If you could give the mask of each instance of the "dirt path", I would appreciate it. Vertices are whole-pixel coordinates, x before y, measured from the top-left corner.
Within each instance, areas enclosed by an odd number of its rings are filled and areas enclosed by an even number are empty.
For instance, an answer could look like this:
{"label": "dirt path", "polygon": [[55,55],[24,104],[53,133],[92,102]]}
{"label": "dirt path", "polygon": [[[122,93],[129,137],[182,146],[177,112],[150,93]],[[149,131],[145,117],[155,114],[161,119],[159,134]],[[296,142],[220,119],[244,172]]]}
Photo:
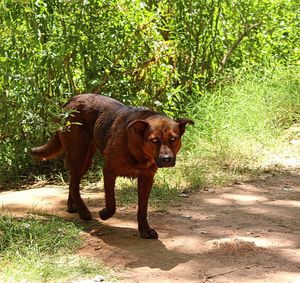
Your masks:
{"label": "dirt path", "polygon": [[[184,196],[183,201],[179,206],[171,206],[167,214],[151,211],[149,216],[150,222],[159,234],[159,240],[147,240],[139,238],[136,229],[136,209],[119,209],[115,217],[105,222],[92,221],[90,231],[84,234],[86,241],[79,254],[91,256],[121,270],[120,276],[124,282],[227,282],[300,282],[300,171],[296,170],[274,175],[266,175],[250,182],[241,183],[228,187],[203,191]],[[0,201],[5,209],[17,214],[30,210],[53,213],[70,219],[78,217],[64,212],[67,193],[66,187],[47,186],[24,191],[0,193]],[[103,194],[84,193],[83,195],[97,220],[97,212],[103,205]]]}

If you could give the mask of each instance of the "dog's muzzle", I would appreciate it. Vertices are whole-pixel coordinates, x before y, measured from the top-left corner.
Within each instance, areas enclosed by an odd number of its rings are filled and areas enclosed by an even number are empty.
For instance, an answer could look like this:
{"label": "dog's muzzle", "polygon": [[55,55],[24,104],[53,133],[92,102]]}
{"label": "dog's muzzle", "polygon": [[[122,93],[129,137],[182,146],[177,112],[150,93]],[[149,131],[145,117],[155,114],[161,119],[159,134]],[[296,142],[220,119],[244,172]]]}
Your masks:
{"label": "dog's muzzle", "polygon": [[166,167],[171,167],[175,166],[176,160],[176,158],[172,156],[168,155],[159,155],[158,159],[156,161],[157,165],[159,168]]}

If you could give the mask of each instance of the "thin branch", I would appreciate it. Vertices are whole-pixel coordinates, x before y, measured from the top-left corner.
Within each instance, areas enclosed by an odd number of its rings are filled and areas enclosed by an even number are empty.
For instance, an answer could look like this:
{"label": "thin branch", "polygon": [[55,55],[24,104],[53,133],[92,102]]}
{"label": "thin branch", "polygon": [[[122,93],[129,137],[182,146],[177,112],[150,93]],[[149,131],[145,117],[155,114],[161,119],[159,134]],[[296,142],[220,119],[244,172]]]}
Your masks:
{"label": "thin branch", "polygon": [[227,62],[231,56],[234,51],[238,46],[245,36],[246,37],[250,32],[250,31],[260,26],[262,24],[260,23],[256,23],[250,26],[246,26],[244,29],[243,33],[241,33],[237,39],[233,44],[228,50],[224,57],[223,58],[221,62],[219,67],[218,72],[222,72]]}
{"label": "thin branch", "polygon": [[[127,38],[127,39],[121,50],[114,60],[112,64],[111,69],[114,69],[117,64],[118,64],[122,57],[131,46],[130,42],[130,38]],[[98,86],[95,91],[92,92],[97,93],[108,83],[110,76],[110,72],[106,72],[104,76],[103,77],[102,81]],[[138,26],[134,33],[133,37],[137,36],[141,31],[145,30],[148,26],[154,19],[154,17],[147,22],[141,25],[138,25]]]}

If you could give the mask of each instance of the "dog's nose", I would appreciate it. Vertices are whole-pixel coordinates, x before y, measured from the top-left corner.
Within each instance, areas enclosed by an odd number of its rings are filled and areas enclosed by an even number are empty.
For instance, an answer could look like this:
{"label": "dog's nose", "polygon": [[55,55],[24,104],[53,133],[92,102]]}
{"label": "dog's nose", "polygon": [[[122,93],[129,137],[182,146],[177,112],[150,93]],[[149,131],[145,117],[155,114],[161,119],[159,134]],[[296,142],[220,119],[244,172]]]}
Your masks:
{"label": "dog's nose", "polygon": [[175,165],[175,158],[170,155],[160,155],[158,161],[158,163],[157,161],[159,167],[171,167]]}
{"label": "dog's nose", "polygon": [[172,161],[172,160],[171,156],[166,155],[161,157],[161,161],[164,163],[168,163]]}

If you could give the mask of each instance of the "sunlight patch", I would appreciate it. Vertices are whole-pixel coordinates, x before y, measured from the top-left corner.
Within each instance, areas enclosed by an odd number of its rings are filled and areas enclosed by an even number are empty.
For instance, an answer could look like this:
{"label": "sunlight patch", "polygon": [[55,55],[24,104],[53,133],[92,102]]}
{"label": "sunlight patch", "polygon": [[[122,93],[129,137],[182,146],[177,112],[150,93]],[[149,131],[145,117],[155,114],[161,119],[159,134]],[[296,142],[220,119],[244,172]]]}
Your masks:
{"label": "sunlight patch", "polygon": [[292,200],[275,200],[277,201],[273,201],[269,203],[268,204],[268,205],[277,206],[292,207],[296,207],[300,208],[300,201]]}
{"label": "sunlight patch", "polygon": [[263,248],[291,248],[295,247],[296,243],[293,241],[287,239],[271,238],[265,238],[247,237],[239,236],[238,239],[240,239],[244,241],[251,242],[255,243],[256,246]]}
{"label": "sunlight patch", "polygon": [[252,195],[230,194],[222,194],[222,198],[223,197],[226,199],[232,200],[240,202],[249,204],[250,203],[254,203],[260,201],[266,201],[269,199],[267,198],[262,196],[256,195]]}
{"label": "sunlight patch", "polygon": [[224,205],[229,205],[233,204],[228,200],[215,198],[209,198],[211,199],[206,199],[205,201],[210,204],[223,206]]}

